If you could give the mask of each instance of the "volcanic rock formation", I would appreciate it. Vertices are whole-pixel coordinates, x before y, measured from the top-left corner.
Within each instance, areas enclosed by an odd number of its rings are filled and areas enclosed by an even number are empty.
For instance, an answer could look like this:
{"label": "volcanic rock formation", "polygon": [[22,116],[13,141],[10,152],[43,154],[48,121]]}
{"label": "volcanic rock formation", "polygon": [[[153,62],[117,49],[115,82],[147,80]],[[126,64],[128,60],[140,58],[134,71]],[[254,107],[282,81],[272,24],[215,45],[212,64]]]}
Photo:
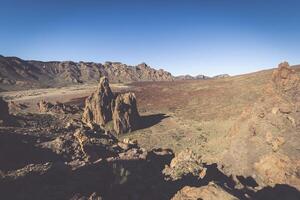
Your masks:
{"label": "volcanic rock formation", "polygon": [[82,118],[82,121],[89,125],[89,126],[93,126],[93,124],[97,124],[102,126],[104,125],[111,120],[112,120],[112,104],[114,97],[114,96],[109,86],[109,82],[107,78],[105,77],[101,77],[100,80],[97,90],[88,97],[85,102],[85,106]]}
{"label": "volcanic rock formation", "polygon": [[139,114],[137,108],[136,98],[134,94],[134,93],[129,92],[127,93],[118,95],[115,101],[115,104],[113,114],[114,130],[119,134],[120,134],[132,131],[136,129],[138,125],[139,119]]}
{"label": "volcanic rock formation", "polygon": [[113,119],[114,129],[118,135],[120,134],[132,131],[136,129],[138,125],[139,119],[139,114],[137,108],[136,98],[134,93],[130,92],[122,94],[119,94],[116,99],[110,88],[108,79],[105,77],[101,77],[99,85],[97,89],[92,95],[87,98],[85,102],[85,106],[82,118],[82,121],[86,124],[92,129],[95,125],[103,126]]}
{"label": "volcanic rock formation", "polygon": [[300,89],[299,87],[300,83],[300,79],[297,74],[296,71],[289,66],[288,62],[283,62],[278,65],[278,69],[274,70],[273,74],[272,75],[272,79],[276,89],[280,92],[279,93],[287,99],[296,102],[294,101],[299,102],[300,100]]}
{"label": "volcanic rock formation", "polygon": [[299,83],[299,78],[297,75],[295,70],[290,67],[288,62],[283,62],[278,65],[278,69],[274,70],[273,74],[272,75],[272,79],[276,86],[278,88],[285,92],[290,90],[293,89],[297,88],[297,87]]}

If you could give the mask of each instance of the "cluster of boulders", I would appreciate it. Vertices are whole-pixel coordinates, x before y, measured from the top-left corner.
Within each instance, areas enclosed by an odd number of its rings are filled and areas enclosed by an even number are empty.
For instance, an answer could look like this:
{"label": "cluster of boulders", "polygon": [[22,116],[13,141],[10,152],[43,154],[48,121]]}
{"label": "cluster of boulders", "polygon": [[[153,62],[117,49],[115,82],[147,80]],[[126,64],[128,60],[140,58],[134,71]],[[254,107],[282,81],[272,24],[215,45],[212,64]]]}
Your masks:
{"label": "cluster of boulders", "polygon": [[115,96],[112,92],[110,88],[108,79],[105,77],[101,77],[97,90],[88,97],[85,102],[85,106],[82,118],[82,121],[86,124],[92,129],[96,126],[102,127],[112,120],[113,120],[113,128],[116,133],[120,134],[132,131],[136,129],[138,125],[140,117],[137,108],[136,98],[134,94],[130,92],[122,94]]}
{"label": "cluster of boulders", "polygon": [[74,114],[78,112],[79,110],[79,108],[77,106],[73,105],[69,105],[59,102],[55,102],[57,103],[53,104],[50,102],[44,101],[46,100],[41,100],[41,101],[37,103],[38,111],[42,113],[52,113],[69,114]]}

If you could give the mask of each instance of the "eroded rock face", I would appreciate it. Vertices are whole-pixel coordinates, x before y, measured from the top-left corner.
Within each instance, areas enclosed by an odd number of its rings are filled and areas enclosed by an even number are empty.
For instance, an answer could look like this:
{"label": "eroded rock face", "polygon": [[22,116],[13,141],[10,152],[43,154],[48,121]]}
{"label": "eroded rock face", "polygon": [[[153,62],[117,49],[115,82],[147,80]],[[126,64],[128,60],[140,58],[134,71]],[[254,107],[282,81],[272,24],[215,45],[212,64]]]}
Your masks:
{"label": "eroded rock face", "polygon": [[102,126],[112,119],[112,102],[114,98],[114,96],[109,86],[109,82],[107,78],[106,77],[102,77],[101,76],[99,85],[97,89],[92,95],[87,98],[85,102],[85,106],[82,118],[82,121],[90,126],[94,124],[100,125]]}
{"label": "eroded rock face", "polygon": [[200,178],[204,178],[206,174],[206,168],[204,167],[203,166],[201,158],[189,149],[185,149],[187,150],[181,152],[176,156],[172,160],[169,166],[166,166],[163,172],[167,177],[167,179],[176,180],[178,180],[189,174],[192,174],[193,176],[197,176]]}
{"label": "eroded rock face", "polygon": [[0,99],[0,111],[1,109],[0,116],[0,121],[4,122],[6,121],[10,118],[9,111],[8,103],[6,101],[5,102],[1,96]]}
{"label": "eroded rock face", "polygon": [[136,98],[134,94],[130,92],[128,93],[118,95],[115,101],[115,104],[113,114],[114,130],[119,134],[121,134],[135,130],[137,128],[139,119],[139,114],[137,108]]}
{"label": "eroded rock face", "polygon": [[299,91],[298,86],[299,86],[299,82],[300,80],[295,70],[290,67],[288,62],[283,62],[278,65],[278,69],[274,70],[273,74],[272,75],[272,79],[277,89],[278,89],[283,92],[287,93],[294,96],[296,91]]}
{"label": "eroded rock face", "polygon": [[186,186],[176,193],[172,200],[197,200],[201,199],[206,200],[221,200],[219,199],[226,200],[237,200],[237,198],[227,192],[219,186],[211,182],[207,186],[199,187],[194,187]]}

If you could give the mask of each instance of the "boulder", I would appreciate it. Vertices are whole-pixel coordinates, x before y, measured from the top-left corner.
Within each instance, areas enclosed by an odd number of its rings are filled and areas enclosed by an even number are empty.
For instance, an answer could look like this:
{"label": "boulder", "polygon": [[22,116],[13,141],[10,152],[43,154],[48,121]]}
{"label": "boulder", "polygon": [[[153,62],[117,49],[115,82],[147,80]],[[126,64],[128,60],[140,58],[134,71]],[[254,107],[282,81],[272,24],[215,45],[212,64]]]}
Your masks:
{"label": "boulder", "polygon": [[185,150],[181,152],[173,158],[169,166],[166,166],[164,170],[163,169],[163,174],[167,176],[167,180],[171,179],[172,180],[178,180],[182,178],[187,175],[191,175],[196,176],[200,178],[204,178],[206,174],[206,168],[204,167],[200,156],[196,155],[195,153],[188,149]]}
{"label": "boulder", "polygon": [[211,181],[208,185],[201,187],[194,187],[186,186],[179,190],[171,200],[200,200],[198,199],[205,200],[221,200],[219,199],[226,200],[237,200],[237,198],[227,192],[219,186],[217,185],[212,182]]}
{"label": "boulder", "polygon": [[118,95],[115,101],[115,103],[113,113],[114,130],[115,130],[117,134],[121,134],[135,130],[138,126],[140,116],[139,115],[137,108],[136,98],[134,93],[129,92],[127,93]]}
{"label": "boulder", "polygon": [[90,126],[94,126],[92,125],[95,124],[102,126],[106,124],[108,122],[112,120],[112,104],[114,97],[114,96],[110,88],[108,79],[105,77],[101,77],[100,80],[97,90],[88,97],[85,102],[85,106],[83,114],[82,119],[83,122]]}

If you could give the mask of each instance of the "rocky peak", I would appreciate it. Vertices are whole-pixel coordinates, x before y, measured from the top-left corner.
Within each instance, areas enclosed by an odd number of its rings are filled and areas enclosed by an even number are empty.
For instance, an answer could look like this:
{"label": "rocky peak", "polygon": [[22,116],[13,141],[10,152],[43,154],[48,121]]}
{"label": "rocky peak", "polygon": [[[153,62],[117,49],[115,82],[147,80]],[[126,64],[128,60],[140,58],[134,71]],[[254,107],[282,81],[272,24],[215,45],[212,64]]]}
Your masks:
{"label": "rocky peak", "polygon": [[143,63],[137,65],[137,68],[142,69],[144,69],[149,68],[147,64],[143,62]]}
{"label": "rocky peak", "polygon": [[136,98],[134,94],[135,93],[129,92],[127,93],[118,95],[115,101],[115,105],[114,107],[113,114],[114,130],[119,134],[120,134],[132,131],[136,129],[138,125],[139,118],[139,114],[137,108]]}
{"label": "rocky peak", "polygon": [[108,80],[105,76],[100,79],[99,85],[96,91],[90,96],[86,99],[85,106],[82,118],[82,121],[88,125],[89,127],[94,128],[94,124],[95,125],[103,126],[113,119],[114,129],[118,135],[119,134],[129,132],[137,128],[138,125],[139,115],[137,108],[136,98],[134,93],[130,92],[122,94],[119,94],[116,98],[110,89]]}
{"label": "rocky peak", "polygon": [[109,81],[107,77],[101,77],[99,82],[98,89],[98,90],[100,93],[104,93],[106,95],[111,96],[112,94],[112,92],[109,85]]}
{"label": "rocky peak", "polygon": [[89,126],[93,126],[93,124],[104,125],[109,121],[112,119],[112,102],[114,98],[114,96],[109,86],[109,82],[107,78],[105,77],[101,77],[100,80],[97,90],[88,97],[85,102],[85,106],[82,118],[82,121],[89,125]]}

